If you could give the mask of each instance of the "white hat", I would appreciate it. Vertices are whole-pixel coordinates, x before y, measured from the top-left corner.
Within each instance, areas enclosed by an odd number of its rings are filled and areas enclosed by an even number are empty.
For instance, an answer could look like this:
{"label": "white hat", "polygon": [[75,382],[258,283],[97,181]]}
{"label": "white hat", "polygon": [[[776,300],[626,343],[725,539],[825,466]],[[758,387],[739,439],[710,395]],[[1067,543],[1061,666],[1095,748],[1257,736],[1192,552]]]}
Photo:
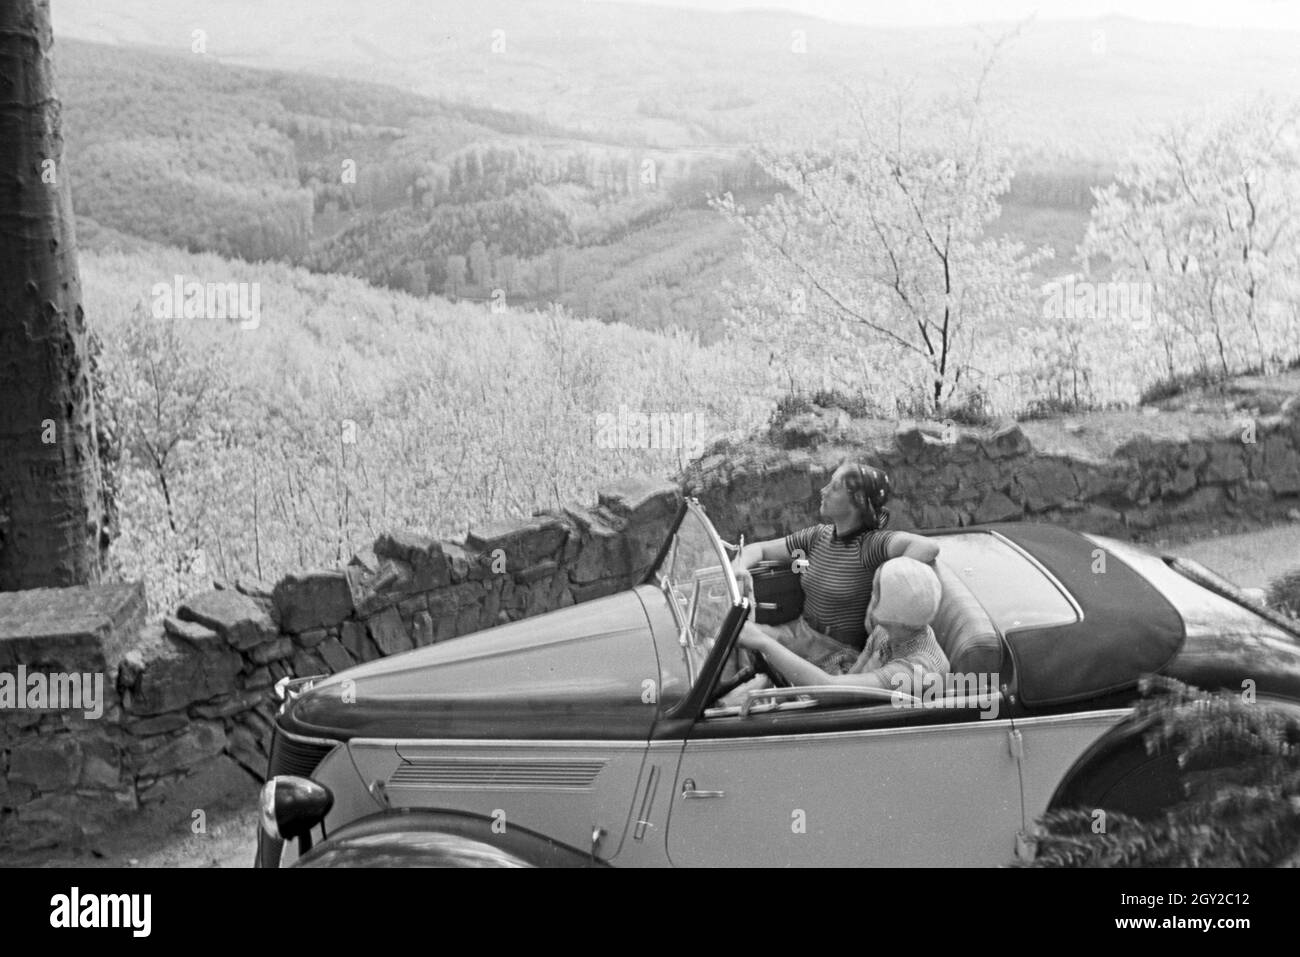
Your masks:
{"label": "white hat", "polygon": [[930,566],[910,557],[899,557],[888,560],[879,567],[875,582],[878,598],[874,615],[878,623],[898,625],[920,629],[929,624],[937,614],[942,593],[941,583]]}

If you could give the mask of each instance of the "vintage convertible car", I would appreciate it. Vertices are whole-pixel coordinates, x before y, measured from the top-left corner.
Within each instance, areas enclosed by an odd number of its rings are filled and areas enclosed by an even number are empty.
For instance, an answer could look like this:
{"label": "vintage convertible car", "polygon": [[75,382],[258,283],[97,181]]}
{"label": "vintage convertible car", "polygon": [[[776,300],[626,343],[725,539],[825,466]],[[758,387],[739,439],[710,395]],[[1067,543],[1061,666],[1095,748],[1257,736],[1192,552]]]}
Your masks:
{"label": "vintage convertible car", "polygon": [[1116,541],[1047,525],[1005,524],[933,531],[944,598],[934,628],[951,664],[950,675],[901,690],[779,687],[722,698],[764,665],[735,644],[740,625],[756,609],[761,622],[798,614],[797,568],[759,571],[753,599],[742,594],[728,562],[735,549],[722,542],[697,501],[686,500],[650,574],[628,591],[283,687],[262,805],[258,866],[785,865],[1001,865],[1033,850],[1026,830],[1048,808],[1079,806],[1150,815],[1180,798],[1178,767],[1170,755],[1148,756],[1134,712],[1140,676],[1160,673],[1206,689],[1250,690],[1262,705],[1300,710],[1300,629],[1199,565]]}

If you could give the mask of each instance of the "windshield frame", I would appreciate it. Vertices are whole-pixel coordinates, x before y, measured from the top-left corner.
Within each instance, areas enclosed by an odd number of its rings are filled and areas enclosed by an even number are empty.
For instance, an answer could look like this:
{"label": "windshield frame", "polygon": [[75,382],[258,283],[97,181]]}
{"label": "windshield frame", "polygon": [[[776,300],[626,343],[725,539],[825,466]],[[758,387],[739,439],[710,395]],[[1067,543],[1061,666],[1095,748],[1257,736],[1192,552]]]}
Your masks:
{"label": "windshield frame", "polygon": [[[661,549],[643,583],[653,585],[670,607],[677,630],[677,643],[681,651],[688,692],[683,704],[697,700],[703,684],[713,684],[739,629],[738,614],[748,618],[749,602],[742,593],[724,543],[710,519],[696,498],[687,496]],[[689,516],[700,522],[712,551],[718,560],[726,590],[727,610],[707,654],[698,655],[703,648],[692,632],[690,598],[693,589],[702,586],[693,576],[680,583],[671,577],[671,566],[678,552],[678,536]],[[688,599],[687,607],[679,607],[677,599],[678,594]]]}
{"label": "windshield frame", "polygon": [[696,497],[686,497],[660,550],[642,583],[655,585],[662,589],[661,574],[665,567],[670,565],[676,553],[677,536],[687,516],[693,514],[701,521],[725,572],[724,576],[733,607],[741,598],[739,586],[724,543]]}

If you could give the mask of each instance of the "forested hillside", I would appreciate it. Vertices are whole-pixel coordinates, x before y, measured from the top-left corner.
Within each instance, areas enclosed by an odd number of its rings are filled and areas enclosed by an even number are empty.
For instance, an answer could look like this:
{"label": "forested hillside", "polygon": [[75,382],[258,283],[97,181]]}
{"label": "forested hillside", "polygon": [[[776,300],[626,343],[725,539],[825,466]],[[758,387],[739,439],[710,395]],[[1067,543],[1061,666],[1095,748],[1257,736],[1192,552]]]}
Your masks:
{"label": "forested hillside", "polygon": [[[693,336],[663,335],[573,317],[563,311],[494,313],[483,305],[418,299],[341,276],[324,276],[276,263],[248,264],[151,245],[121,253],[121,235],[98,227],[81,237],[85,311],[102,347],[97,362],[104,386],[103,421],[121,458],[115,468],[122,528],[114,552],[127,578],[146,577],[151,601],[163,608],[208,576],[274,578],[290,569],[335,564],[391,527],[454,535],[474,523],[588,499],[609,476],[636,473],[671,475],[712,440],[763,425],[781,389],[766,356],[734,345],[701,348]],[[262,307],[258,328],[210,318],[160,318],[151,310],[152,288],[177,276],[202,283],[256,282]],[[670,436],[635,426],[639,414],[665,416],[681,427]]]}
{"label": "forested hillside", "polygon": [[58,49],[68,108],[75,209],[101,226],[197,252],[209,251],[250,261],[274,260],[357,277],[418,296],[436,295],[542,306],[556,301],[595,317],[663,328],[673,323],[715,337],[720,330],[715,268],[723,260],[738,268],[734,231],[702,211],[711,192],[760,188],[764,179],[743,149],[647,150],[593,140],[528,116],[435,100],[376,85],[237,68],[173,54],[63,41]]}
{"label": "forested hillside", "polygon": [[[745,149],[734,147],[655,149],[604,142],[526,115],[432,99],[375,84],[241,68],[158,50],[132,50],[64,40],[57,51],[66,91],[75,210],[103,227],[193,251],[209,251],[250,261],[273,260],[349,275],[410,294],[543,307],[555,301],[585,316],[658,330],[678,325],[713,341],[722,334],[726,284],[743,273],[738,231],[707,208],[707,196],[730,190],[756,207],[771,198],[775,188]],[[1109,166],[1080,158],[1055,168],[1051,152],[1026,153],[1026,172],[1008,195],[1002,229],[1035,245],[1047,243],[1067,254],[1082,237],[1093,186],[1109,182]]]}
{"label": "forested hillside", "polygon": [[[743,271],[737,230],[703,215],[709,194],[732,190],[754,209],[772,198],[774,185],[750,156],[750,144],[836,138],[854,117],[841,89],[849,82],[880,90],[901,81],[922,99],[966,96],[1004,28],[875,29],[771,11],[726,14],[562,0],[402,1],[361,7],[322,0],[277,0],[275,17],[265,17],[255,0],[176,0],[162,9],[144,0],[62,0],[56,23],[78,212],[130,234],[252,260],[269,258],[352,275],[408,293],[542,306],[555,301],[593,317],[663,328],[673,323],[714,339],[724,329],[718,291]],[[1110,184],[1120,158],[1171,117],[1257,91],[1295,93],[1294,41],[1264,32],[1211,30],[1112,18],[1027,23],[1001,53],[984,91],[1018,160],[992,234],[1052,251],[1034,263],[1034,278],[1044,282],[1075,268],[1073,253],[1084,237],[1094,188]]]}
{"label": "forested hillside", "polygon": [[[266,38],[219,18],[208,22],[209,54],[190,49],[197,0],[180,0],[153,21],[152,48],[59,40],[56,51],[89,317],[99,336],[109,434],[118,451],[124,575],[151,577],[150,593],[164,605],[215,565],[222,578],[335,562],[383,528],[409,527],[447,535],[471,522],[585,497],[599,479],[628,470],[667,473],[698,451],[698,442],[629,447],[600,438],[599,418],[639,411],[691,417],[713,433],[756,426],[794,387],[878,416],[938,416],[985,422],[995,415],[1106,408],[1245,369],[1273,370],[1297,361],[1293,155],[1261,133],[1295,127],[1293,102],[1243,104],[1222,118],[1174,127],[1181,63],[1203,56],[1198,82],[1233,89],[1209,33],[1131,24],[1043,25],[992,74],[987,98],[970,99],[988,38],[961,31],[861,31],[763,14],[667,17],[648,8],[604,8],[591,19],[565,1],[520,5],[498,52],[485,46],[496,2],[469,10],[436,3],[436,28],[416,12],[346,8],[322,33],[316,9],[290,1]],[[262,316],[248,329],[207,312],[176,320],[155,299],[176,281],[257,287]],[[892,134],[858,142],[839,125],[854,97],[831,82],[853,75],[875,89],[862,129]],[[1266,93],[1284,71],[1266,43],[1256,79]],[[1229,228],[1185,231],[1209,203]],[[806,28],[808,60],[791,61],[791,30]],[[1102,63],[1089,40],[1112,29],[1117,43]],[[1139,119],[1167,121],[1131,151]],[[887,86],[888,64],[909,64],[906,83]],[[1166,35],[1187,42],[1176,52],[1142,45]],[[686,30],[690,23],[734,26],[733,35]],[[893,117],[895,91],[921,91]],[[947,75],[934,72],[935,50],[952,55]],[[139,42],[129,17],[114,42]],[[325,76],[240,66],[318,68]]]}
{"label": "forested hillside", "polygon": [[[381,210],[406,203],[431,160],[473,144],[526,135],[551,136],[564,133],[540,121],[488,109],[454,106],[382,86],[231,67],[193,57],[62,41],[57,54],[69,133],[68,157],[76,174],[76,211],[130,233],[199,250],[210,250],[249,259],[303,260],[315,231],[313,217],[332,202],[350,209]],[[346,190],[333,188],[343,176],[335,157],[349,160],[360,172]],[[453,201],[464,199],[467,186],[443,198]]]}

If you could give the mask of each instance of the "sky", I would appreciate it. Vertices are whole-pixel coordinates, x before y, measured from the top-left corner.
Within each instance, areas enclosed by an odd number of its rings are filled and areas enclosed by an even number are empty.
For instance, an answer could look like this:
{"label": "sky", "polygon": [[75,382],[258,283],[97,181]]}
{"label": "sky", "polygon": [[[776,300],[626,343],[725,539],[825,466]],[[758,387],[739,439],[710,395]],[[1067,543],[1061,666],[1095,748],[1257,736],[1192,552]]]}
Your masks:
{"label": "sky", "polygon": [[[703,10],[784,9],[832,20],[881,26],[937,26],[1001,20],[1021,20],[1035,13],[1042,20],[1085,18],[1119,15],[1145,20],[1225,28],[1283,29],[1300,31],[1300,0],[637,0],[661,5]],[[628,0],[591,0],[591,2],[624,2]]]}

